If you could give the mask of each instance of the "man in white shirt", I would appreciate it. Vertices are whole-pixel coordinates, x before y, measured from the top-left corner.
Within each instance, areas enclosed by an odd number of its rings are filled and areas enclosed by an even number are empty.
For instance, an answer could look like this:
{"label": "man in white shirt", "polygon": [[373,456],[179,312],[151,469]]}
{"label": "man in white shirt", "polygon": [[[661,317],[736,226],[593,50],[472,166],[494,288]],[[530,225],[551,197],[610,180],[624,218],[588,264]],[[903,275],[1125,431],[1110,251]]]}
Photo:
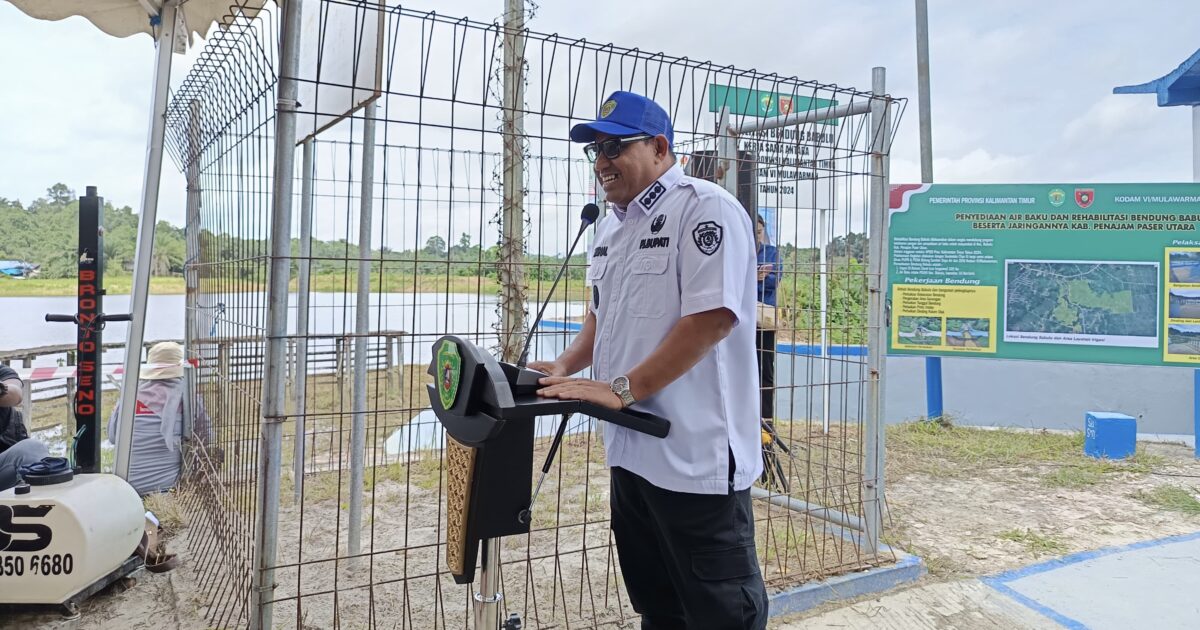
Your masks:
{"label": "man in white shirt", "polygon": [[[594,299],[580,334],[554,362],[534,362],[530,367],[548,373],[541,396],[585,400],[618,409],[629,406],[668,418],[673,423],[668,438],[658,439],[613,425],[605,425],[606,458],[610,467],[612,524],[626,587],[645,629],[766,628],[767,598],[756,555],[749,488],[762,471],[756,350],[755,346],[756,264],[754,228],[746,211],[733,196],[713,183],[685,176],[673,153],[673,129],[668,115],[656,102],[631,92],[615,92],[601,105],[598,120],[574,126],[570,139],[583,143],[613,211],[599,223],[588,270]],[[568,377],[590,366],[597,380]]]}

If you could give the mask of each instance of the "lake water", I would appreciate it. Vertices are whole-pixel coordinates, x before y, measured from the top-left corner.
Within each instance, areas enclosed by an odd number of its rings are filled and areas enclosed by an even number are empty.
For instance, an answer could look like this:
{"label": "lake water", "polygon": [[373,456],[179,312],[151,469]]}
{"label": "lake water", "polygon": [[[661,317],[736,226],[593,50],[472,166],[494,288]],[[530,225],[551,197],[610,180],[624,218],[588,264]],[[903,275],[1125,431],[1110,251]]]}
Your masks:
{"label": "lake water", "polygon": [[[371,293],[370,330],[404,330],[423,343],[446,333],[460,334],[485,347],[497,342],[494,328],[498,320],[496,297],[491,295],[427,293]],[[74,325],[44,322],[46,313],[75,313],[74,297],[12,297],[0,299],[0,306],[5,314],[5,325],[0,328],[0,350],[14,350],[42,346],[74,343],[76,333]],[[225,295],[206,295],[202,297],[201,318],[202,335],[245,335],[261,327],[265,314],[262,294],[242,293]],[[345,334],[354,331],[356,295],[350,293],[311,293],[309,331],[313,334]],[[145,340],[182,339],[184,335],[184,295],[153,295],[149,298],[146,317]],[[585,312],[583,302],[553,302],[547,309],[545,319],[581,316]],[[104,332],[104,342],[124,342],[129,324],[116,322],[108,324]],[[105,310],[110,313],[128,312],[129,295],[114,295],[105,297]],[[297,295],[290,294],[289,332],[295,333]],[[124,351],[116,350],[105,353],[105,363],[117,363],[123,360]],[[44,356],[35,361],[34,366],[53,366],[60,357]],[[538,304],[527,307],[531,312]]]}
{"label": "lake water", "polygon": [[[497,298],[491,295],[428,293],[371,294],[370,329],[407,331],[403,345],[404,363],[426,363],[433,341],[442,334],[458,334],[488,350],[496,343]],[[830,389],[811,386],[821,382],[821,358],[798,352],[781,352],[777,358],[776,416],[780,418],[821,418],[822,412],[821,396],[827,391],[830,398],[830,420],[860,419],[864,402],[859,384],[864,378],[862,358],[831,357]],[[72,325],[44,322],[44,314],[74,312],[73,297],[30,297],[0,299],[8,316],[4,327],[0,327],[0,351],[74,342],[75,331]],[[236,336],[260,329],[265,318],[264,295],[250,293],[202,296],[201,315],[201,336]],[[342,334],[354,332],[356,295],[349,293],[314,293],[310,295],[310,330],[312,334]],[[184,295],[155,295],[150,297],[147,312],[146,339],[182,339],[184,332]],[[391,436],[385,449],[391,454],[412,449],[439,447],[443,433],[428,409]],[[540,330],[530,354],[532,359],[554,359],[576,333],[561,326]],[[582,302],[554,302],[547,308],[545,319],[551,321],[582,316],[586,310]],[[124,342],[128,324],[112,323],[104,331],[106,342]],[[128,309],[128,296],[106,296],[105,310],[114,314]],[[557,418],[542,418],[536,427],[538,435],[552,435],[557,425]],[[296,294],[290,294],[289,333],[296,330]],[[120,363],[124,354],[121,349],[105,353],[105,363]],[[571,425],[571,432],[590,430],[591,424],[578,418]],[[60,357],[43,356],[34,365],[54,365]],[[530,303],[530,312],[539,305]]]}

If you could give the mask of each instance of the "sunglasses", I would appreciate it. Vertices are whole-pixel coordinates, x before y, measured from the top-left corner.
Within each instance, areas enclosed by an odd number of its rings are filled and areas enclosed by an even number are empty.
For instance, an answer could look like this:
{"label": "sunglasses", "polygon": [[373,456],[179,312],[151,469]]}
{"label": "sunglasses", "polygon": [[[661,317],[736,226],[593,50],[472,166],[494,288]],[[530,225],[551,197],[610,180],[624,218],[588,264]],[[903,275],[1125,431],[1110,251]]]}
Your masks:
{"label": "sunglasses", "polygon": [[654,137],[647,134],[639,134],[633,136],[610,138],[600,142],[595,142],[587,144],[583,147],[585,153],[589,160],[594,163],[601,153],[609,160],[614,160],[618,158],[625,145],[631,143]]}

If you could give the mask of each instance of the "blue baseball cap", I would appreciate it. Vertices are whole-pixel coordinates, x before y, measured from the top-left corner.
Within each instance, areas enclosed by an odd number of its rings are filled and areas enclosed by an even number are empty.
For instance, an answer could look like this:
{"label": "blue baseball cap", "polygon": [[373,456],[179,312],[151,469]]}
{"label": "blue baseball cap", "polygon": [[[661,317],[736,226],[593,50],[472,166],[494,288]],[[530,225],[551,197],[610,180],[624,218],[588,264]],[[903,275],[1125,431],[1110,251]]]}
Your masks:
{"label": "blue baseball cap", "polygon": [[597,133],[603,133],[615,136],[626,136],[644,133],[654,136],[664,135],[673,148],[673,129],[671,121],[665,110],[654,101],[639,94],[623,91],[615,91],[600,106],[597,120],[575,125],[570,132],[570,139],[575,142],[585,143],[594,141]]}

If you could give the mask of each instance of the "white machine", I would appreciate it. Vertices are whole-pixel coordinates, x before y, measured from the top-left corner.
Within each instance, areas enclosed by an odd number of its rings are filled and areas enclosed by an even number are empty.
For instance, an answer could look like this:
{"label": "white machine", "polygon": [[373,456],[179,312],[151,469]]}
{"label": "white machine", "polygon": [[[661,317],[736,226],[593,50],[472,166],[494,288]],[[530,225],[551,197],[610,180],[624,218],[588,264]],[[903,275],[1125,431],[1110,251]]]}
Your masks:
{"label": "white machine", "polygon": [[144,565],[143,558],[135,554],[145,530],[145,511],[139,495],[123,478],[109,474],[99,474],[101,457],[100,436],[102,333],[106,321],[130,321],[130,315],[108,315],[103,312],[103,200],[91,185],[79,203],[78,312],[72,315],[46,315],[46,321],[73,323],[76,327],[78,368],[74,412],[78,432],[69,448],[73,458],[47,458],[20,471],[25,483],[0,492],[0,606],[60,605],[69,616],[78,614],[78,603]]}
{"label": "white machine", "polygon": [[76,612],[78,603],[116,580],[124,577],[142,564],[141,558],[134,555],[144,531],[145,513],[141,499],[133,488],[119,477],[107,474],[73,475],[68,471],[61,475],[40,479],[28,477],[29,484],[0,492],[0,604],[19,605],[61,605],[70,615]]}

